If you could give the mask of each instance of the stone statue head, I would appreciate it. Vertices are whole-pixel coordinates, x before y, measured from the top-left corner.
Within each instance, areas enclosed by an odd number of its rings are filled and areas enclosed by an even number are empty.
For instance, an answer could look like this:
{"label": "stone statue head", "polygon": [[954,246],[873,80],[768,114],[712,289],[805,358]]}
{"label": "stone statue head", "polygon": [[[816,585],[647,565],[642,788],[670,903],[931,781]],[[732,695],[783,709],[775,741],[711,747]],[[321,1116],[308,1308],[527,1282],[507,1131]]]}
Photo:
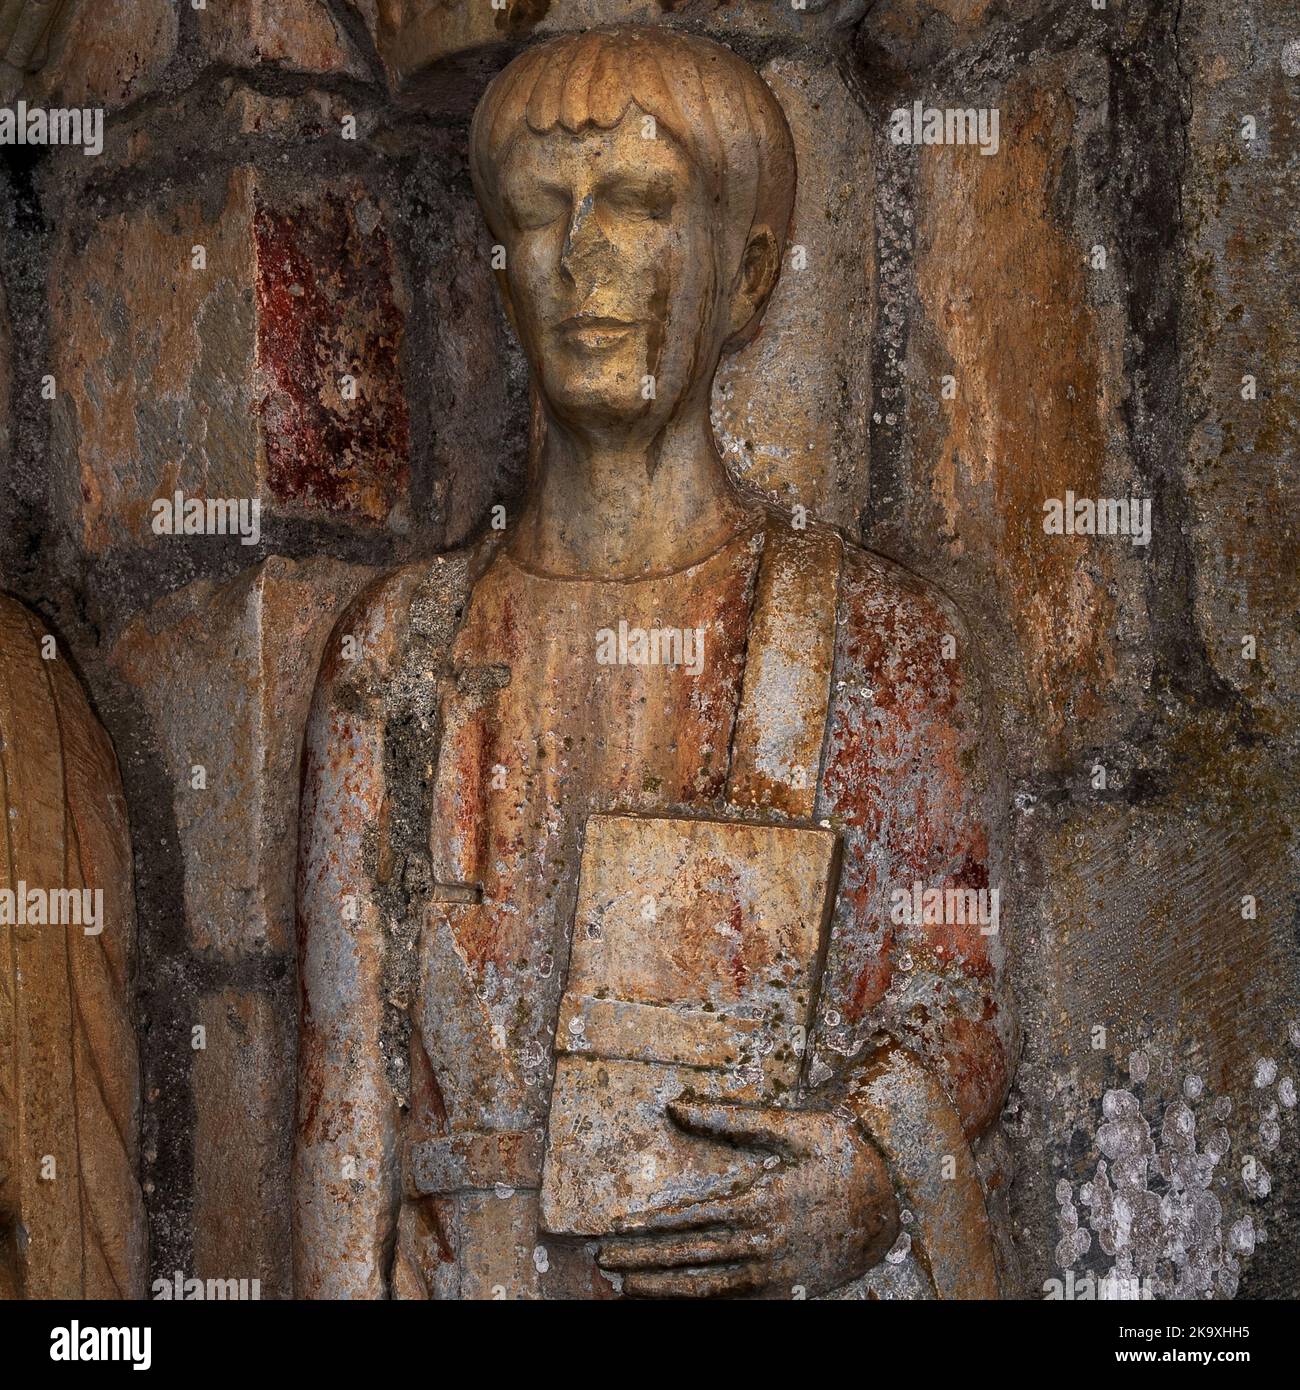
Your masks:
{"label": "stone statue head", "polygon": [[795,158],[789,127],[773,93],[750,66],[727,48],[705,39],[658,27],[624,27],[567,35],[524,52],[494,80],[477,108],[471,132],[471,174],[490,229],[507,254],[497,280],[542,396],[552,415],[576,428],[657,431],[691,399],[706,401],[721,354],[740,345],[755,331],[779,272],[794,198]]}

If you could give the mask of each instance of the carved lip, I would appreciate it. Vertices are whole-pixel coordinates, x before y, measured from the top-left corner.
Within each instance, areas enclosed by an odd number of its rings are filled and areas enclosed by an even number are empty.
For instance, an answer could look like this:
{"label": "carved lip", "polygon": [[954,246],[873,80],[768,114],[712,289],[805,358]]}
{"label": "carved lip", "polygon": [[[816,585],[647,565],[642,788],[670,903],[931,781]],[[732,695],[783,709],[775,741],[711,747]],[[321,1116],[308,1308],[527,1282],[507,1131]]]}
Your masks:
{"label": "carved lip", "polygon": [[634,328],[638,326],[636,322],[605,316],[577,314],[563,321],[557,328],[563,335],[587,345],[598,346],[613,343],[622,339]]}

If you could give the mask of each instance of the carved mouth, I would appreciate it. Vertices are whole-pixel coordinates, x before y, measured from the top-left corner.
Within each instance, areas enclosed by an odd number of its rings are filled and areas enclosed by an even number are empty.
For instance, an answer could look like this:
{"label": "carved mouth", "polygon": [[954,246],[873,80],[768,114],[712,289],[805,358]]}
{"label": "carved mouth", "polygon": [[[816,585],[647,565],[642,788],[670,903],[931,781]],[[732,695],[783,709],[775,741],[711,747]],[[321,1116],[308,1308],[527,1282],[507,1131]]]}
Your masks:
{"label": "carved mouth", "polygon": [[636,323],[609,317],[578,314],[570,317],[559,325],[559,332],[566,338],[585,346],[596,347],[609,346],[622,341],[636,327]]}

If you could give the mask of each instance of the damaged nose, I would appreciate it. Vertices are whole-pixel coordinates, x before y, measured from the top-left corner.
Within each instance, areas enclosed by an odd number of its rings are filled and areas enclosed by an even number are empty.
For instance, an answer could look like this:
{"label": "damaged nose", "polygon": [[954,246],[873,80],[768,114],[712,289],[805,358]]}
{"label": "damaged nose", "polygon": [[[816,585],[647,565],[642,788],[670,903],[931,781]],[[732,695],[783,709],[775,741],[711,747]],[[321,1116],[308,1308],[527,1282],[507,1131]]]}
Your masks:
{"label": "damaged nose", "polygon": [[589,192],[575,207],[566,235],[560,259],[561,268],[572,282],[576,270],[595,252],[608,245],[594,215],[594,195]]}

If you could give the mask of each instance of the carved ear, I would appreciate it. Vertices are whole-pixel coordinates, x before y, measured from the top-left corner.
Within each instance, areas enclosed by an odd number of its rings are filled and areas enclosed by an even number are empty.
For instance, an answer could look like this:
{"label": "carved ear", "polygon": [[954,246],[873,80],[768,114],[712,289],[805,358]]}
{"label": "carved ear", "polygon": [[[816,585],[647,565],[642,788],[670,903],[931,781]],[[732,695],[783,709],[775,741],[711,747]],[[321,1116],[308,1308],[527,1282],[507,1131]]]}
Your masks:
{"label": "carved ear", "polygon": [[727,339],[723,350],[730,353],[743,345],[757,329],[763,310],[779,276],[780,266],[780,241],[770,227],[760,224],[751,230],[732,292]]}

